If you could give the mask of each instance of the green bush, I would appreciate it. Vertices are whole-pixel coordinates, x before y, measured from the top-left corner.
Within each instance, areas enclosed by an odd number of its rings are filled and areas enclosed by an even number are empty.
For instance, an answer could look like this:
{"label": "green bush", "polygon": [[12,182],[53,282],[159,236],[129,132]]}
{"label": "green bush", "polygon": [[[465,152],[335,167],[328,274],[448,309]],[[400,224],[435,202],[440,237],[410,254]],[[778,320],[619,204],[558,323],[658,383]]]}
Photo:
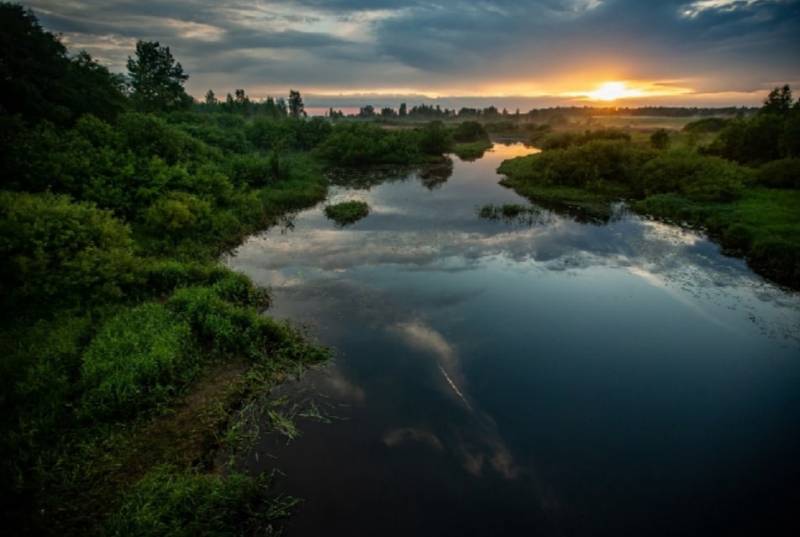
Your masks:
{"label": "green bush", "polygon": [[458,124],[454,130],[452,136],[454,141],[462,143],[473,142],[487,140],[489,137],[488,133],[484,127],[477,121],[465,121]]}
{"label": "green bush", "polygon": [[766,163],[759,168],[756,174],[756,182],[761,185],[772,188],[791,188],[796,189],[800,188],[800,158],[787,158]]}
{"label": "green bush", "polygon": [[643,163],[655,157],[656,153],[652,150],[621,141],[605,140],[596,140],[580,145],[573,145],[563,149],[548,150],[538,154],[505,161],[498,171],[512,176],[516,180],[544,185],[554,185],[578,187],[601,188],[603,183],[620,184],[635,187],[638,171]]}
{"label": "green bush", "polygon": [[678,193],[690,199],[700,201],[731,201],[739,196],[742,188],[749,175],[747,170],[731,162],[715,157],[702,156],[692,152],[675,151],[658,156],[646,163],[639,173],[639,184],[642,194],[649,195],[667,193]]}
{"label": "green bush", "polygon": [[273,153],[269,156],[265,156],[257,153],[251,153],[237,156],[230,159],[229,164],[230,176],[237,185],[243,185],[259,188],[281,179],[286,173],[283,167],[277,153]]}
{"label": "green bush", "polygon": [[353,223],[368,216],[369,212],[369,207],[367,203],[362,201],[347,201],[325,207],[325,213],[328,218],[335,221],[340,226]]}
{"label": "green bush", "polygon": [[20,315],[22,308],[88,305],[121,297],[125,288],[137,282],[133,245],[128,227],[114,218],[110,212],[98,209],[89,203],[73,203],[68,197],[45,193],[35,194],[0,192],[0,285],[6,314],[14,311]]}
{"label": "green bush", "polygon": [[428,155],[440,155],[447,152],[451,145],[450,134],[441,121],[434,121],[427,124],[423,127],[419,129],[418,140],[419,147],[422,152]]}
{"label": "green bush", "polygon": [[728,125],[731,120],[730,119],[715,117],[711,117],[707,118],[704,118],[687,123],[683,128],[684,132],[697,133],[709,133],[718,132]]}
{"label": "green bush", "polygon": [[133,415],[138,411],[156,405],[175,393],[182,384],[190,379],[196,371],[198,356],[193,349],[189,325],[178,318],[162,305],[147,303],[117,315],[105,323],[84,354],[81,370],[81,381],[85,391],[79,411],[80,415],[88,418],[125,417]]}
{"label": "green bush", "polygon": [[653,147],[657,149],[665,149],[669,147],[670,143],[670,139],[669,132],[664,129],[659,129],[651,134],[650,138],[650,142]]}
{"label": "green bush", "polygon": [[375,125],[366,123],[347,123],[334,125],[332,134],[317,148],[317,154],[330,164],[342,166],[360,166],[374,164],[411,164],[419,161],[422,155],[418,141],[419,133],[406,130],[387,130]]}

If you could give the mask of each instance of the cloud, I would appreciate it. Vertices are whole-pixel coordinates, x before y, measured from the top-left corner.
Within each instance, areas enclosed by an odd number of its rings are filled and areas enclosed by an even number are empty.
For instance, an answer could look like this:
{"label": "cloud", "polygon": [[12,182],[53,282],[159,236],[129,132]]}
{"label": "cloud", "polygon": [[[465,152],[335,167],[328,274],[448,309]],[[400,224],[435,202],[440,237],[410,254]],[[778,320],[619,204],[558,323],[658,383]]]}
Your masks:
{"label": "cloud", "polygon": [[762,91],[782,81],[800,81],[800,71],[795,52],[800,46],[800,8],[797,0],[663,0],[643,2],[639,0],[521,0],[429,2],[409,0],[308,0],[265,2],[186,0],[180,2],[75,0],[33,0],[29,2],[48,29],[68,35],[68,43],[84,48],[121,70],[129,51],[119,45],[138,38],[158,40],[170,46],[191,76],[188,87],[197,96],[211,86],[220,93],[244,86],[255,97],[299,87],[314,92],[398,90],[403,95],[415,92],[433,95],[534,96],[546,102],[564,92],[590,90],[580,85],[611,79],[639,80],[690,87],[694,94],[660,98],[686,102],[758,101]]}

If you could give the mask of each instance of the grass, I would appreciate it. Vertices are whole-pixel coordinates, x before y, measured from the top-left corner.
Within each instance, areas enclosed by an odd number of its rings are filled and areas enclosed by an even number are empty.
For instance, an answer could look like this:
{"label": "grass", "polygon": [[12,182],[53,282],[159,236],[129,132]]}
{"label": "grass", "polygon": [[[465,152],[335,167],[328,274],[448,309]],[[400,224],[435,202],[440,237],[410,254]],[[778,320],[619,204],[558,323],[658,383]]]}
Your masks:
{"label": "grass", "polygon": [[486,151],[492,147],[492,142],[487,139],[485,140],[480,140],[472,142],[455,143],[452,150],[462,161],[471,161],[482,157]]}
{"label": "grass", "polygon": [[705,228],[729,252],[744,255],[755,270],[777,281],[795,288],[800,288],[800,202],[800,191],[787,189],[747,188],[739,199],[729,203],[713,203],[693,202],[682,197],[668,194],[651,196],[632,205],[638,212],[672,222]]}
{"label": "grass", "polygon": [[214,475],[163,465],[153,469],[126,494],[119,511],[105,523],[104,533],[111,536],[154,537],[167,535],[175,537],[193,537],[199,535],[212,535],[217,537],[263,534],[272,534],[274,530],[272,526],[276,519],[287,516],[298,501],[290,497],[269,495],[269,476],[252,477],[237,473],[226,476]]}
{"label": "grass", "polygon": [[326,206],[325,211],[326,216],[340,226],[348,225],[356,222],[368,216],[369,212],[369,207],[366,202],[353,200]]}

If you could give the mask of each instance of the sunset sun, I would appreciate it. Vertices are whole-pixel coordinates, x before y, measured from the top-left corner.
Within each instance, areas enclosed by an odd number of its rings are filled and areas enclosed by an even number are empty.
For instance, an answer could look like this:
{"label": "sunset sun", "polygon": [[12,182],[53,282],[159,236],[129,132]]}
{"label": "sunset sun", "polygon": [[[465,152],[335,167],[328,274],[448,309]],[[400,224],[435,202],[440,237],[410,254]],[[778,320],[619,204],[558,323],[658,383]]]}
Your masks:
{"label": "sunset sun", "polygon": [[594,100],[607,101],[612,101],[623,98],[634,97],[641,95],[640,91],[627,87],[624,82],[606,82],[597,87],[597,89],[587,94],[588,97]]}

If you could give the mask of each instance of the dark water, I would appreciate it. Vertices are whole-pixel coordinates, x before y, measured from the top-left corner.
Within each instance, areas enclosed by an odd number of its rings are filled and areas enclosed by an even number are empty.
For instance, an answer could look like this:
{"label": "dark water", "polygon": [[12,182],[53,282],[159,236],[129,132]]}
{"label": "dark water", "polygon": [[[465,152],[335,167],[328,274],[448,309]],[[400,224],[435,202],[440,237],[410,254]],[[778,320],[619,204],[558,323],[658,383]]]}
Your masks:
{"label": "dark water", "polygon": [[285,490],[306,500],[288,526],[288,535],[629,535],[796,534],[800,492],[800,297],[771,286],[700,235],[626,214],[623,208],[609,223],[582,223],[567,215],[543,211],[526,222],[479,220],[475,207],[487,203],[527,202],[497,184],[496,166],[505,158],[530,151],[521,146],[498,146],[475,163],[457,161],[447,182],[413,173],[377,182],[369,188],[336,187],[331,200],[363,199],[373,208],[370,217],[342,230],[326,219],[320,206],[298,214],[291,229],[274,229],[248,240],[228,262],[274,290],[274,315],[307,325],[314,336],[338,350],[335,363],[283,388],[295,400],[312,397],[334,423],[300,420],[301,436],[289,443],[273,434],[262,437],[247,466],[255,470],[281,469]]}

